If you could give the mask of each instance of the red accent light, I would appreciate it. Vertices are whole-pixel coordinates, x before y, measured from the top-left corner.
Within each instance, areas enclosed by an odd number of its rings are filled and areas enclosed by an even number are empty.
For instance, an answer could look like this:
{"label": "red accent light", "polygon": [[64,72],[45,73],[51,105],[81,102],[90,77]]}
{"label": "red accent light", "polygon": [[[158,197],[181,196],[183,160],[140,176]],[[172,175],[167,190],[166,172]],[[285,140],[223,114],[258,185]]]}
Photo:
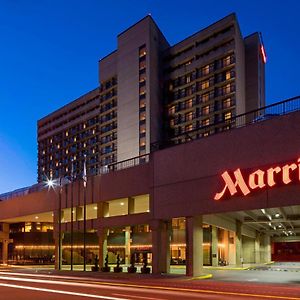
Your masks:
{"label": "red accent light", "polygon": [[[258,189],[262,189],[267,186],[272,187],[276,185],[275,174],[281,174],[281,183],[285,185],[297,180],[300,181],[300,159],[299,157],[296,163],[287,164],[281,167],[278,166],[269,168],[265,171],[258,169],[248,175],[248,178],[245,178],[245,176],[239,168],[233,172],[233,175],[231,176],[228,171],[223,172],[221,176],[225,184],[223,188],[220,192],[215,194],[214,200],[219,200],[224,197],[224,195],[229,193],[232,196],[238,193],[239,191],[245,196],[249,194],[254,190]],[[290,176],[298,169],[298,177],[296,180],[294,176]]]}
{"label": "red accent light", "polygon": [[267,58],[265,50],[263,45],[261,45],[261,52],[264,63],[268,62],[267,61]]}

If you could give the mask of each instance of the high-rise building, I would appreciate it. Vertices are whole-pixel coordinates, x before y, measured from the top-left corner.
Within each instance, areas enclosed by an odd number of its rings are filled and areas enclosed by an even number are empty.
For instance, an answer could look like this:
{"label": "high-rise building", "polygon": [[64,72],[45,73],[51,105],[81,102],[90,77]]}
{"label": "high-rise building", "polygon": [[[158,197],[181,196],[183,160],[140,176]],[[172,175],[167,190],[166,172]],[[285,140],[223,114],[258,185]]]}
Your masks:
{"label": "high-rise building", "polygon": [[158,142],[179,143],[229,129],[235,126],[234,116],[265,106],[264,87],[264,54],[260,36],[257,32],[243,39],[235,14],[231,14],[171,47],[151,16],[147,16],[117,36],[118,46],[116,50],[99,61],[99,87],[38,121],[38,181],[68,175],[81,173],[86,155],[87,171],[89,175],[97,174],[113,163],[150,153],[152,145]]}

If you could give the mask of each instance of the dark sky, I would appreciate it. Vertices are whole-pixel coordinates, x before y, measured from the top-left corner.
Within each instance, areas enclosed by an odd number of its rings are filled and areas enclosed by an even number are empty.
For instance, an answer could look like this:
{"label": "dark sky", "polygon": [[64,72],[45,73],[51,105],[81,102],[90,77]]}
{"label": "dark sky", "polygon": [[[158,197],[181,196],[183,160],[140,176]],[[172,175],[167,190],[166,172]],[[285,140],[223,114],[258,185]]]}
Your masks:
{"label": "dark sky", "polygon": [[116,35],[150,13],[170,43],[173,44],[194,33],[232,12],[236,11],[243,36],[256,31],[262,32],[268,59],[266,67],[266,95],[268,104],[299,95],[300,23],[299,19],[300,1],[296,0],[259,0],[244,1],[238,0],[190,1],[144,0],[113,1],[93,0],[0,0],[0,102],[1,106],[0,141],[0,193],[36,183],[37,158],[36,121],[52,111],[73,100],[97,86],[98,75],[97,64],[98,60],[116,48]]}

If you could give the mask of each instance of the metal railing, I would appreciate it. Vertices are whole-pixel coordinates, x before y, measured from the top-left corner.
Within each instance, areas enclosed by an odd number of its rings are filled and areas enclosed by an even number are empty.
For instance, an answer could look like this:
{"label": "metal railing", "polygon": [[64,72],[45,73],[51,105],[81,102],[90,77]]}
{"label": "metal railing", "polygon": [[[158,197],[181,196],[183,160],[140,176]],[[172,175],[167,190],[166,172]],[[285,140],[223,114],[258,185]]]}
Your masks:
{"label": "metal railing", "polygon": [[215,134],[226,131],[231,129],[243,127],[247,125],[253,124],[259,122],[300,110],[300,95],[289,99],[266,106],[262,108],[251,111],[240,115],[234,116],[228,119],[219,121],[206,126],[202,126],[192,130],[176,135],[169,139],[161,141],[156,142],[151,144],[151,152],[162,149],[179,144],[185,143],[194,140],[205,137],[209,135]]}
{"label": "metal railing", "polygon": [[142,155],[132,158],[128,159],[118,162],[110,164],[106,166],[101,167],[98,172],[98,174],[106,174],[111,172],[129,168],[134,167],[139,165],[148,163],[149,161],[149,154],[144,154],[146,155]]}

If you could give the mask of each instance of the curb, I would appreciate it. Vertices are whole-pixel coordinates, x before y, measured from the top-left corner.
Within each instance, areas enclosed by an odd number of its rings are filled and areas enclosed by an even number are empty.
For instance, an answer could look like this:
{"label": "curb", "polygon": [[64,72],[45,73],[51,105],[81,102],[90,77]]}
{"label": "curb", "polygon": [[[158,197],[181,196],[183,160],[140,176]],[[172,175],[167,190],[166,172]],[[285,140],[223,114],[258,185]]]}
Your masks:
{"label": "curb", "polygon": [[200,280],[209,279],[213,277],[213,275],[211,274],[205,274],[207,275],[203,275],[195,277],[193,277],[185,280],[188,280],[186,281],[196,280]]}

